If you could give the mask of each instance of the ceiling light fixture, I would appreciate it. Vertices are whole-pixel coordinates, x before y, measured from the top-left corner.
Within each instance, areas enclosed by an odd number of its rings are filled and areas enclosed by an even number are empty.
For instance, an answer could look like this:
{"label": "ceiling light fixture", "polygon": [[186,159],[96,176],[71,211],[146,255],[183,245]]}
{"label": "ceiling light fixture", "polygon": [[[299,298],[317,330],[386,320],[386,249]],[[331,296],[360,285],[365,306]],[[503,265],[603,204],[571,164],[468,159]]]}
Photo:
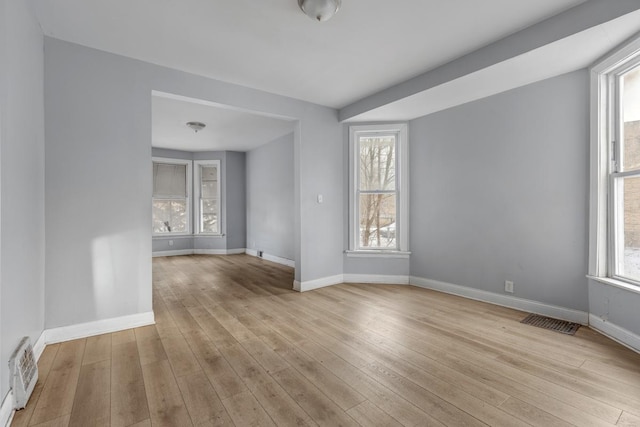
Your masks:
{"label": "ceiling light fixture", "polygon": [[191,122],[186,123],[187,126],[192,129],[196,133],[206,127],[205,123],[193,121]]}
{"label": "ceiling light fixture", "polygon": [[298,0],[299,6],[303,12],[311,18],[320,22],[327,21],[337,13],[343,0]]}

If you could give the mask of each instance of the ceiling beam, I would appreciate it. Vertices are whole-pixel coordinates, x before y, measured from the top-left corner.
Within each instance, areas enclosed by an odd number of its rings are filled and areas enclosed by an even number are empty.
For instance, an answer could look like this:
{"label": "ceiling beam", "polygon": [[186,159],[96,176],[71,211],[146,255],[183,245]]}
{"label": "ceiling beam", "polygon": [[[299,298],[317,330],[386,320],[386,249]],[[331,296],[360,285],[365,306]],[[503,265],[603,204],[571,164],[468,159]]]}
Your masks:
{"label": "ceiling beam", "polygon": [[600,25],[640,9],[640,2],[636,0],[590,0],[504,38],[441,66],[348,105],[339,110],[339,121],[345,121],[380,107],[428,90],[518,56]]}

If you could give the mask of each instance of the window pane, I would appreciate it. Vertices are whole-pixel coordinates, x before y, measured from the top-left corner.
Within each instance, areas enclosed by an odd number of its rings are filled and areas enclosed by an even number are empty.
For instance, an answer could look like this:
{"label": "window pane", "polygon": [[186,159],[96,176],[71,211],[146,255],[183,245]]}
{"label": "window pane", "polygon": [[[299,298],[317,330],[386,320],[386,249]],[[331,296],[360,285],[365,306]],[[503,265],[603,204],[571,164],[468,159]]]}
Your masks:
{"label": "window pane", "polygon": [[623,75],[622,82],[623,136],[623,170],[631,170],[640,169],[640,67],[639,67]]}
{"label": "window pane", "polygon": [[359,234],[360,238],[359,242],[360,248],[366,249],[369,248],[397,249],[396,236],[396,194],[361,194],[359,204]]}
{"label": "window pane", "polygon": [[201,199],[201,232],[206,233],[218,233],[218,220],[217,201],[209,199]]}
{"label": "window pane", "polygon": [[217,198],[217,167],[213,166],[201,166],[201,192],[203,198]]}
{"label": "window pane", "polygon": [[153,197],[181,197],[186,198],[187,196],[186,181],[187,183],[186,175],[187,165],[171,164],[157,163],[153,162]]}
{"label": "window pane", "polygon": [[616,178],[616,211],[617,211],[615,228],[616,268],[616,275],[638,281],[640,281],[640,177],[634,176],[635,177]]}
{"label": "window pane", "polygon": [[396,139],[395,135],[384,135],[386,136],[364,137],[359,137],[360,159],[360,190],[395,190],[396,143]]}
{"label": "window pane", "polygon": [[187,206],[186,199],[182,200],[153,200],[153,233],[183,233],[187,232]]}

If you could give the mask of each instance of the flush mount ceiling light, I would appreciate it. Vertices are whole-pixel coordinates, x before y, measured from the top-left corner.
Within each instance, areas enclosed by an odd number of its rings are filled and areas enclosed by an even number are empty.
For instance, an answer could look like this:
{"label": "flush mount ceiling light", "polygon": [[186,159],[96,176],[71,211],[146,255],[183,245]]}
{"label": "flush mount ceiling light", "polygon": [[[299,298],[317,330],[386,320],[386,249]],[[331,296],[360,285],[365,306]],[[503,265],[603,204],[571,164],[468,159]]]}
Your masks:
{"label": "flush mount ceiling light", "polygon": [[193,121],[191,122],[186,123],[187,126],[196,132],[196,133],[206,127],[205,123]]}
{"label": "flush mount ceiling light", "polygon": [[299,6],[303,12],[311,18],[320,22],[327,21],[337,13],[343,0],[298,0]]}

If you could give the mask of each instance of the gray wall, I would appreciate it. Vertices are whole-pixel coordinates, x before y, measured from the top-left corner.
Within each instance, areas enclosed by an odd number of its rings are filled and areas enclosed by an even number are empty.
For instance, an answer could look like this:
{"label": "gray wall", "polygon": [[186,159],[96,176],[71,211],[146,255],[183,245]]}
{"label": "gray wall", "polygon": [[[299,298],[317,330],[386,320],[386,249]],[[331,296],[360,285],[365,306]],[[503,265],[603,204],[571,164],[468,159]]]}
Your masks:
{"label": "gray wall", "polygon": [[44,192],[44,172],[43,37],[39,26],[28,8],[28,2],[0,0],[0,230],[1,234],[0,257],[0,402],[4,399],[9,389],[8,358],[23,336],[30,336],[33,343],[38,339],[44,328],[44,247],[45,243]]}
{"label": "gray wall", "polygon": [[246,156],[244,152],[226,151],[226,168],[224,184],[226,192],[226,202],[223,206],[226,213],[226,227],[227,249],[241,249],[246,248],[246,175],[245,160]]}
{"label": "gray wall", "polygon": [[247,172],[247,195],[246,199],[247,211],[247,249],[260,250],[266,253],[287,259],[294,260],[294,237],[292,233],[292,225],[294,221],[294,134],[291,133],[253,150],[249,151],[246,156]]}
{"label": "gray wall", "polygon": [[[152,243],[153,252],[199,249],[225,250],[245,248],[246,235],[245,204],[246,191],[245,186],[245,154],[241,152],[226,151],[222,152],[215,151],[205,152],[190,152],[175,150],[152,148],[152,157],[159,157],[189,160],[220,160],[221,190],[220,198],[221,208],[221,232],[224,236],[213,236],[197,235],[190,237],[160,237],[154,236]],[[192,207],[192,227],[195,227],[195,213]],[[172,240],[174,245],[169,245]]]}
{"label": "gray wall", "polygon": [[589,117],[589,87],[587,71],[581,70],[414,120],[410,123],[411,209],[411,275],[504,294],[504,280],[515,281],[515,296],[583,311],[588,311],[587,270],[587,248]]}
{"label": "gray wall", "polygon": [[[149,201],[151,197],[151,95],[153,90],[201,99],[238,108],[297,120],[295,143],[296,180],[294,233],[296,241],[296,279],[306,281],[342,273],[343,194],[341,133],[335,110],[138,61],[50,38],[45,38],[46,182],[46,327],[55,327],[151,311],[151,219]],[[325,194],[325,204],[314,203],[317,192]]]}
{"label": "gray wall", "polygon": [[640,293],[627,290],[589,279],[589,313],[598,317],[605,321],[631,332],[637,336],[640,336],[640,309]]}

